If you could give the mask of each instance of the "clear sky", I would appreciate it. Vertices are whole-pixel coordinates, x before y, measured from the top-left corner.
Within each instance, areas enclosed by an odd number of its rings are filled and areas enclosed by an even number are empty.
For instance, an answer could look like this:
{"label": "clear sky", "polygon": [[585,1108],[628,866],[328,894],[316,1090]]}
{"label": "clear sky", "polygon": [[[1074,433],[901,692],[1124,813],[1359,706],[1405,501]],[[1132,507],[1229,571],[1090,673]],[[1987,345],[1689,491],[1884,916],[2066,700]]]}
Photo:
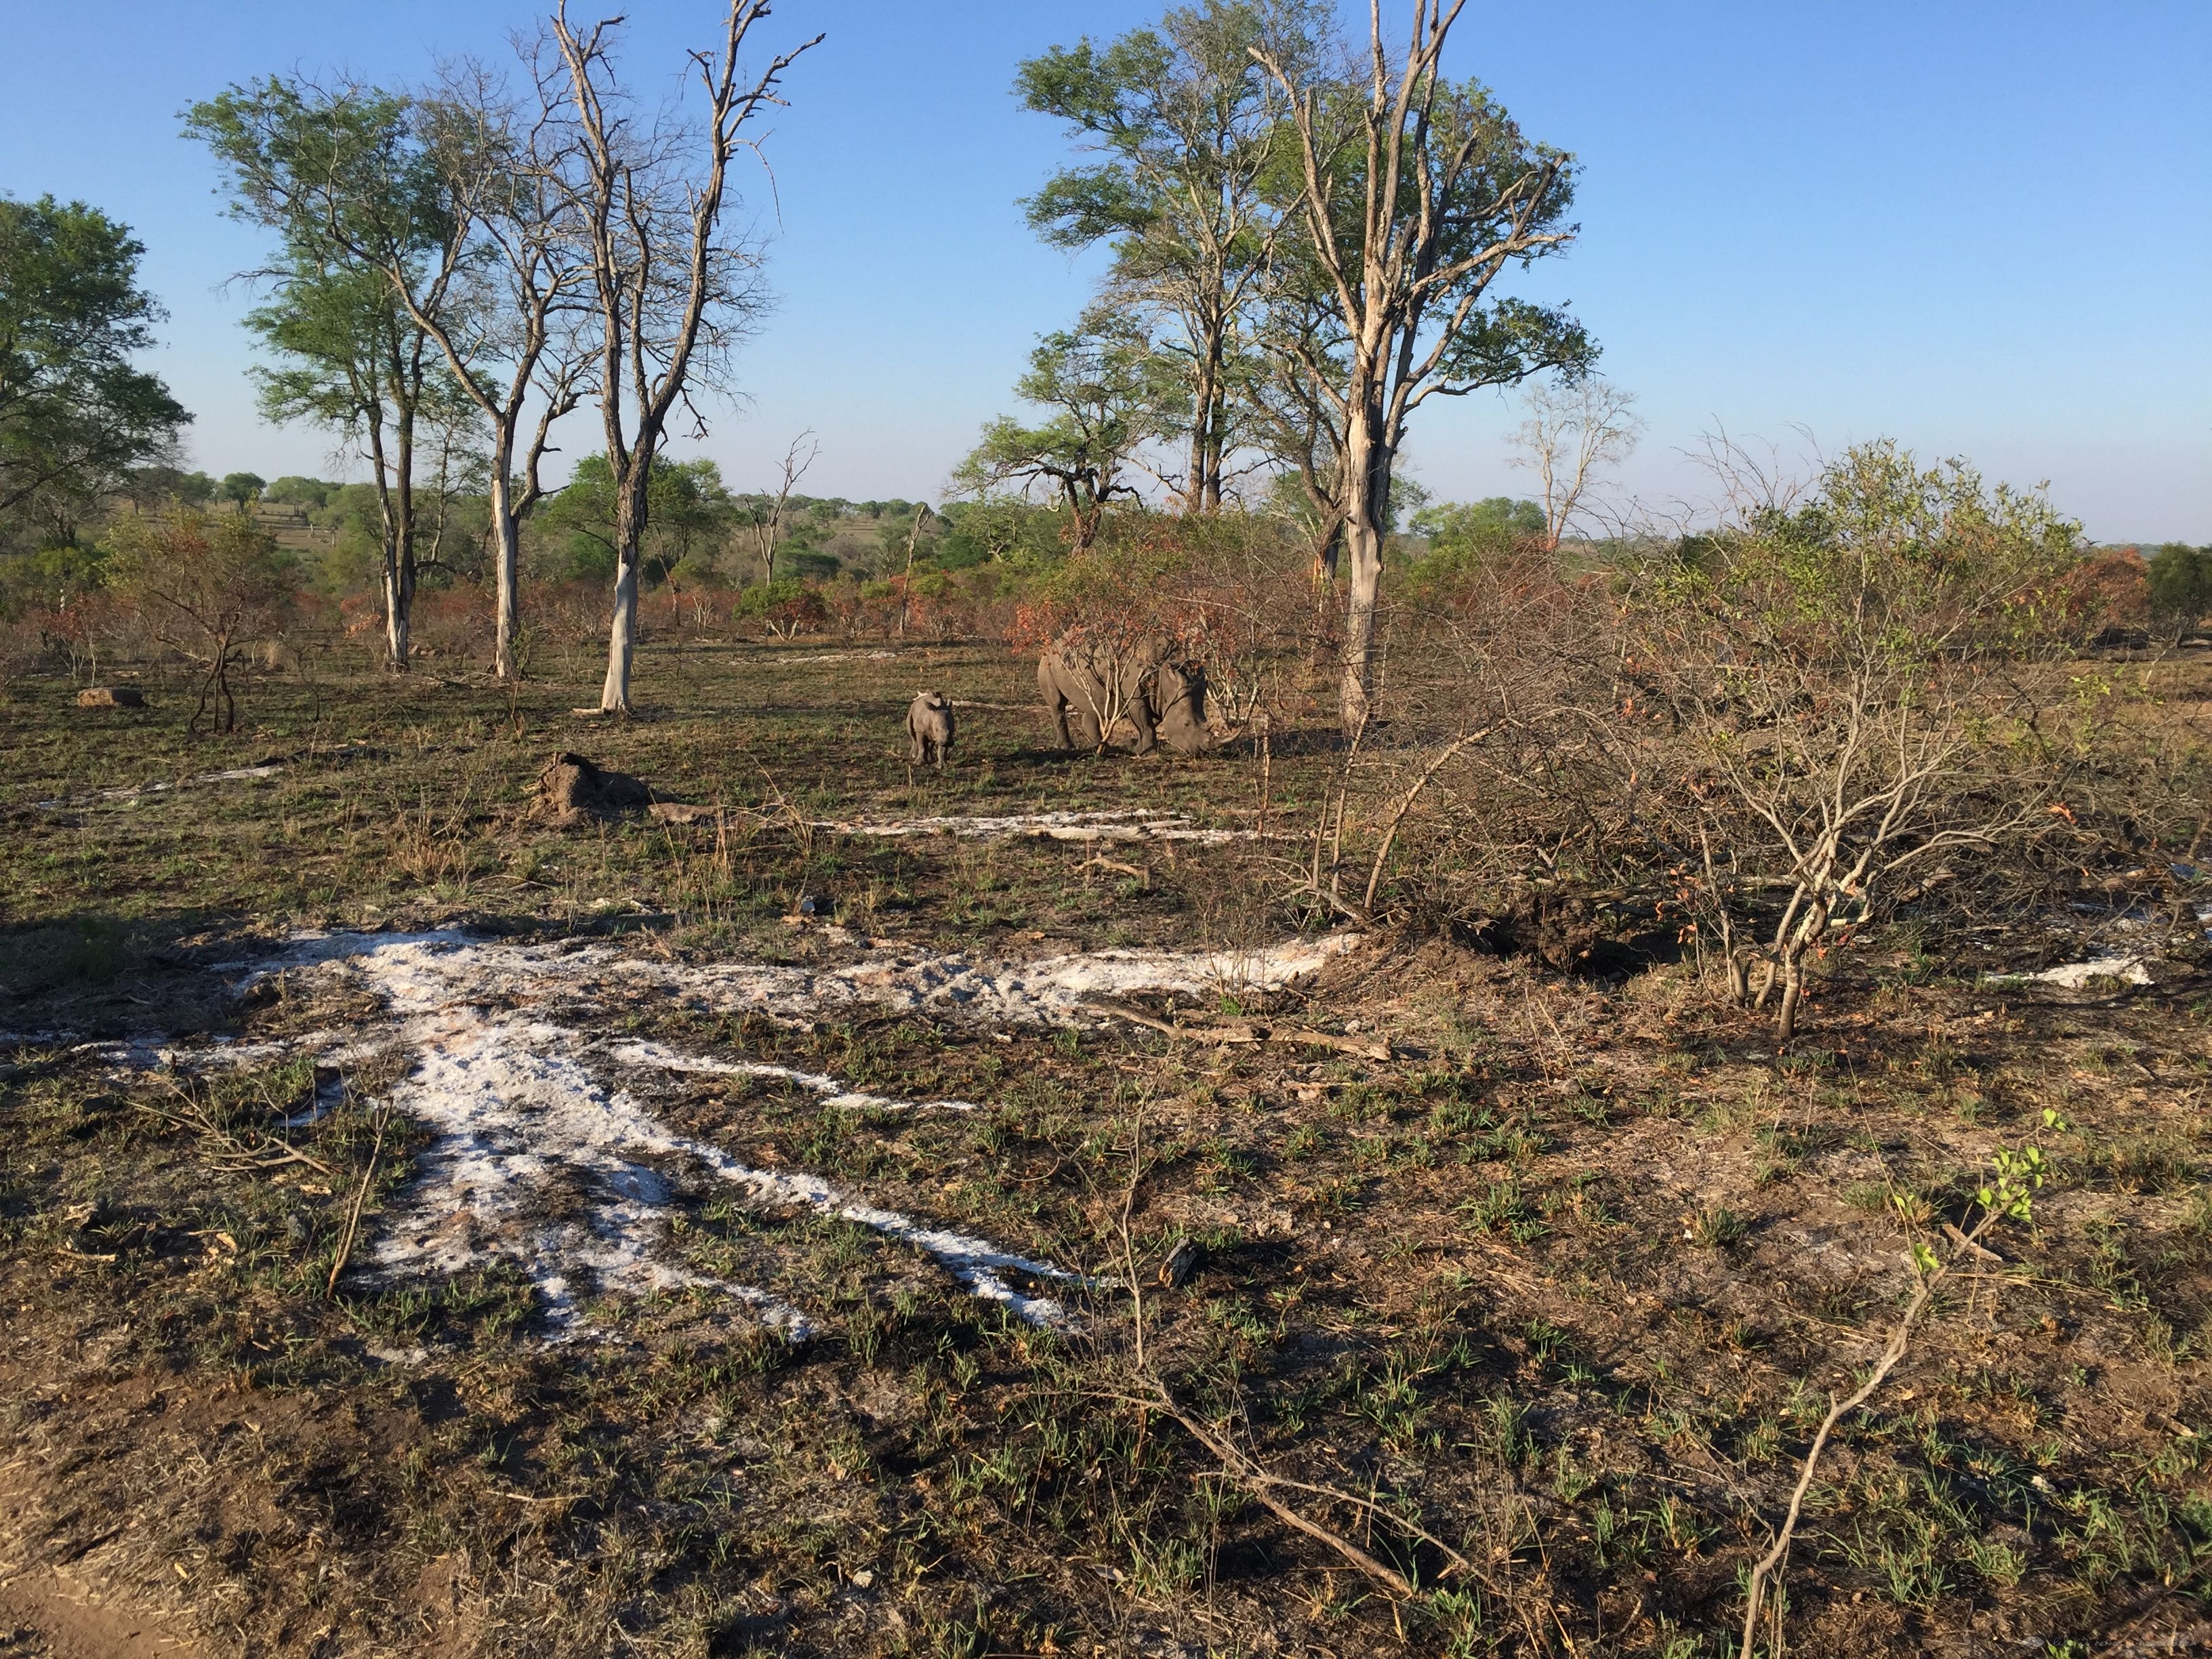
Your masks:
{"label": "clear sky", "polygon": [[[1651,425],[1624,483],[1653,503],[1701,493],[1686,453],[1712,428],[1827,451],[1881,433],[2022,484],[2040,482],[2100,540],[2212,538],[2212,0],[1556,0],[1544,6],[1470,0],[1454,38],[1451,70],[1486,80],[1532,136],[1573,151],[1585,167],[1579,244],[1526,291],[1571,299]],[[794,433],[811,427],[823,447],[808,489],[860,498],[933,495],[984,420],[1004,409],[1034,336],[1073,317],[1099,264],[1040,247],[1016,203],[1071,154],[1055,123],[1021,111],[1009,90],[1018,60],[1085,33],[1103,37],[1157,17],[1160,0],[781,0],[766,29],[779,42],[825,28],[830,40],[794,70],[770,140],[781,216],[756,176],[747,201],[774,237],[770,273],[781,308],[740,362],[747,406],[724,413],[704,447],[736,488],[757,485]],[[178,112],[233,81],[300,66],[404,82],[447,54],[504,55],[509,32],[535,21],[525,0],[0,0],[0,193],[82,198],[128,222],[149,246],[144,275],[172,313],[155,366],[196,414],[191,459],[210,471],[331,471],[327,439],[259,425],[246,382],[248,295],[225,278],[257,260],[257,233],[222,218],[206,155],[178,135]],[[1518,419],[1509,400],[1485,396],[1422,412],[1407,449],[1414,476],[1446,499],[1516,490],[1504,438]],[[637,85],[668,87],[687,44],[713,38],[714,0],[635,0],[626,60]]]}

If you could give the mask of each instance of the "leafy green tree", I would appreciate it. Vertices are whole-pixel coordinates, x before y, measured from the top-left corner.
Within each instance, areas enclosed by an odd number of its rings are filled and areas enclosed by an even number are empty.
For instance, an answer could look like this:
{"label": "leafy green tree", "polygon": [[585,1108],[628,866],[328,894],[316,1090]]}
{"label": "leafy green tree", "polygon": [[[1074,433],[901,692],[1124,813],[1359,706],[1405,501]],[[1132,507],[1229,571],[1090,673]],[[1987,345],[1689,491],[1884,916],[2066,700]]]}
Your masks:
{"label": "leafy green tree", "polygon": [[216,499],[217,482],[203,471],[186,472],[169,465],[157,464],[131,469],[120,482],[121,490],[142,510],[172,504],[191,507],[203,506]]}
{"label": "leafy green tree", "polygon": [[[641,548],[647,580],[671,589],[672,611],[680,604],[683,587],[710,583],[718,574],[716,556],[744,517],[739,504],[723,483],[717,464],[708,458],[658,465],[649,481],[647,527]],[[604,455],[585,456],[547,510],[548,526],[568,532],[573,568],[579,575],[608,576],[616,568],[619,507],[614,477]]]}
{"label": "leafy green tree", "polygon": [[2181,637],[2193,631],[2206,614],[2212,614],[2212,547],[2196,548],[2178,542],[2160,545],[2148,558],[2148,570],[2150,608],[2154,620]]}
{"label": "leafy green tree", "polygon": [[1152,414],[1158,405],[1157,364],[1143,331],[1127,318],[1095,308],[1073,330],[1047,335],[1031,355],[1030,370],[1016,386],[1017,395],[1050,411],[1048,419],[1031,426],[1004,416],[986,426],[980,443],[956,470],[952,480],[961,494],[985,496],[1006,489],[1025,497],[1039,493],[1058,499],[1067,516],[1072,547],[1080,553],[1095,541],[1107,505],[1118,497],[1136,500],[1140,490],[1127,480],[1135,450],[1155,433]]}
{"label": "leafy green tree", "polygon": [[247,317],[276,362],[255,372],[264,415],[279,422],[301,419],[344,435],[368,460],[380,510],[387,660],[396,672],[409,667],[411,610],[418,577],[416,488],[417,451],[435,429],[470,419],[474,407],[377,259],[363,251],[392,249],[403,263],[442,264],[455,228],[435,169],[410,138],[410,100],[396,94],[347,85],[331,91],[297,76],[234,88],[188,110],[185,131],[207,143],[229,175],[232,216],[277,233],[281,251],[274,265],[252,274],[269,287],[269,301]]}
{"label": "leafy green tree", "polygon": [[218,496],[241,510],[260,498],[267,481],[249,471],[237,471],[225,475],[217,486]]}
{"label": "leafy green tree", "polygon": [[1285,93],[1253,56],[1257,48],[1302,81],[1316,58],[1329,10],[1315,0],[1203,0],[1169,9],[1158,28],[1137,29],[1100,48],[1086,39],[1073,48],[1055,48],[1020,65],[1016,88],[1030,109],[1060,118],[1100,161],[1057,174],[1025,204],[1031,223],[1052,245],[1073,249],[1110,242],[1115,259],[1105,284],[1109,301],[1147,308],[1173,325],[1158,347],[1170,361],[1188,455],[1178,491],[1190,510],[1219,509],[1227,456],[1237,443],[1234,397],[1238,319],[1268,265],[1277,215],[1265,185],[1284,157]]}
{"label": "leafy green tree", "polygon": [[30,203],[0,198],[0,532],[16,522],[41,523],[49,536],[71,541],[77,516],[103,492],[124,485],[131,471],[163,457],[191,418],[158,378],[133,366],[132,356],[151,345],[161,308],[137,283],[143,246],[121,225],[82,203],[60,204],[49,195]]}
{"label": "leafy green tree", "polygon": [[1460,545],[1505,546],[1518,538],[1543,536],[1547,523],[1541,506],[1531,501],[1500,496],[1465,503],[1449,502],[1425,504],[1409,516],[1408,527],[1439,550]]}
{"label": "leafy green tree", "polygon": [[1596,356],[1585,331],[1562,310],[1489,292],[1503,271],[1559,252],[1572,240],[1573,164],[1565,153],[1530,141],[1480,82],[1448,81],[1440,69],[1443,46],[1464,0],[1417,0],[1408,48],[1394,58],[1375,7],[1365,69],[1313,81],[1294,64],[1261,56],[1288,101],[1299,175],[1293,214],[1300,242],[1279,265],[1305,328],[1280,331],[1317,413],[1328,421],[1349,566],[1340,716],[1354,731],[1368,718],[1391,475],[1410,416],[1426,399],[1516,383],[1547,370],[1579,375]]}
{"label": "leafy green tree", "polygon": [[994,497],[978,500],[949,501],[941,511],[942,531],[926,558],[917,548],[918,566],[956,571],[989,562],[1037,567],[1050,563],[1064,552],[1058,520],[1051,510],[1017,499]]}
{"label": "leafy green tree", "polygon": [[298,507],[303,510],[322,508],[337,486],[321,480],[296,475],[288,475],[273,481],[264,489],[262,499],[272,504]]}

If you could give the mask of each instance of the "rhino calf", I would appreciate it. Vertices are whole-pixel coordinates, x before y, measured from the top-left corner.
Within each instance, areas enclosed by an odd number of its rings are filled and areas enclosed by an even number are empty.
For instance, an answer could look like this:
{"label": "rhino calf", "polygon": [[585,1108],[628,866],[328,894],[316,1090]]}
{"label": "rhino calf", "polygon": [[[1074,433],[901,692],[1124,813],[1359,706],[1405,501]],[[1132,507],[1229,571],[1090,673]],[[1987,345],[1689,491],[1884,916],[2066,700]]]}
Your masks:
{"label": "rhino calf", "polygon": [[926,691],[914,697],[905,720],[909,742],[909,760],[916,764],[931,759],[941,771],[957,736],[951,702],[938,691]]}

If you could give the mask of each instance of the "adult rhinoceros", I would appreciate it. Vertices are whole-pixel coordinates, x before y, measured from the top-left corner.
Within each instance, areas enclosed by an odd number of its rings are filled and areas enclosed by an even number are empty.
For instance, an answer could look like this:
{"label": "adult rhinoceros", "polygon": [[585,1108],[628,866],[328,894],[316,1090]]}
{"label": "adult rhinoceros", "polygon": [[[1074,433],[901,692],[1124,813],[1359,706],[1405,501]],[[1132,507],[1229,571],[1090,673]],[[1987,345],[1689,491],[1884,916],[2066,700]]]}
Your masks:
{"label": "adult rhinoceros", "polygon": [[1180,754],[1200,754],[1214,747],[1217,741],[1206,720],[1206,678],[1201,665],[1172,661],[1170,641],[1154,635],[1121,646],[1072,633],[1049,644],[1040,658],[1037,683],[1062,748],[1097,748],[1111,738],[1115,726],[1124,720],[1135,732],[1135,753],[1146,754],[1160,741]]}

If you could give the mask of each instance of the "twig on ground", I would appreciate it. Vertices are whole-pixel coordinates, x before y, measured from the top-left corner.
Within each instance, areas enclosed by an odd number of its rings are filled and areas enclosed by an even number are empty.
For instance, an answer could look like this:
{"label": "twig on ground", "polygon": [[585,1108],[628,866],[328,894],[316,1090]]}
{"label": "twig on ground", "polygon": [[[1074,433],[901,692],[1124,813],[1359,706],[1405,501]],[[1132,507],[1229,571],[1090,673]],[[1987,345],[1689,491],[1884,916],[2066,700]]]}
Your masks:
{"label": "twig on ground", "polygon": [[353,1199],[345,1229],[326,1284],[325,1297],[335,1294],[336,1286],[356,1242],[361,1213],[375,1171],[389,1113],[388,1106],[378,1111],[371,1155]]}
{"label": "twig on ground", "polygon": [[1175,1420],[1223,1464],[1218,1475],[1246,1488],[1258,1502],[1289,1526],[1325,1545],[1402,1597],[1415,1594],[1415,1586],[1402,1574],[1339,1534],[1302,1515],[1271,1494],[1271,1489],[1304,1492],[1351,1506],[1382,1519],[1443,1555],[1449,1563],[1445,1573],[1462,1571],[1482,1577],[1463,1555],[1387,1505],[1343,1490],[1273,1474],[1234,1443],[1181,1408],[1158,1379],[1148,1375],[1142,1379],[1152,1391],[1150,1396],[1111,1395],[1123,1403],[1157,1409]]}
{"label": "twig on ground", "polygon": [[328,1176],[335,1173],[330,1165],[286,1143],[270,1137],[252,1145],[214,1122],[198,1102],[173,1079],[165,1079],[172,1093],[185,1103],[181,1111],[168,1111],[142,1101],[137,1109],[173,1127],[213,1140],[224,1149],[218,1166],[229,1171],[266,1172],[296,1162]]}
{"label": "twig on ground", "polygon": [[1095,865],[1111,872],[1124,874],[1139,880],[1149,891],[1151,870],[1106,857],[1103,854],[1095,854],[1075,866],[1079,872],[1086,871]]}

